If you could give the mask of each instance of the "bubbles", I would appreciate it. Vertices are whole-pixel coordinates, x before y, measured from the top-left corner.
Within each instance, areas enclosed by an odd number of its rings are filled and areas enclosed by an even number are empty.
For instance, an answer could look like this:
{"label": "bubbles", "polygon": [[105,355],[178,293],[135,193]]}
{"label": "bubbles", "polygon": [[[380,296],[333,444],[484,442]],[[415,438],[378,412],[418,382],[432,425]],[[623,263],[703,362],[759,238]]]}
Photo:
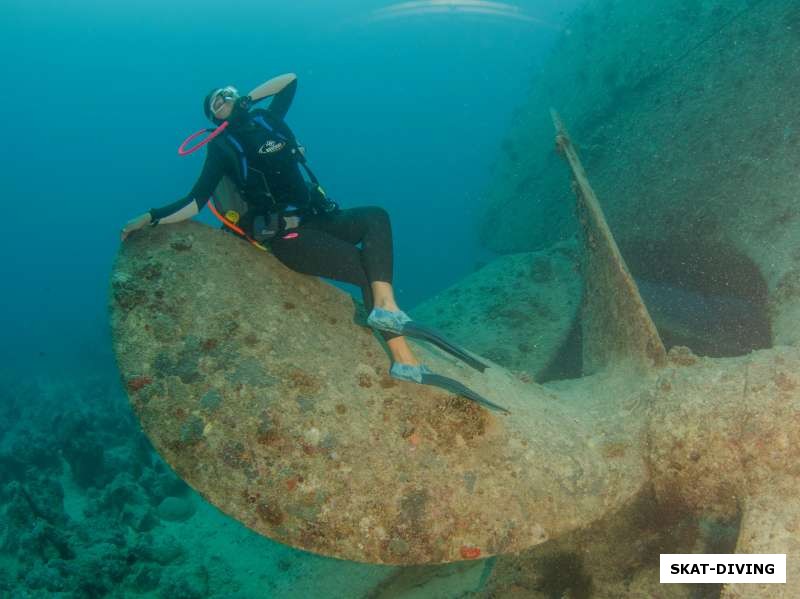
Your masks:
{"label": "bubbles", "polygon": [[527,14],[519,7],[510,3],[481,0],[421,0],[396,3],[370,12],[365,19],[367,23],[411,18],[443,15],[456,16],[474,16],[489,17],[520,22],[539,27],[560,31],[559,27],[543,20]]}

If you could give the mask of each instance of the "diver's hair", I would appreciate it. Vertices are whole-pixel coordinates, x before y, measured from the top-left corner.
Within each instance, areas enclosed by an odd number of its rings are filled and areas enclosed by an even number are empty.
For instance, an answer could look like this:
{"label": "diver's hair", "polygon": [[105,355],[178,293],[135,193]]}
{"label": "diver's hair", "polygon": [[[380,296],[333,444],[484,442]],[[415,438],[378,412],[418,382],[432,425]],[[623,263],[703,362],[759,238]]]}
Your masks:
{"label": "diver's hair", "polygon": [[203,110],[205,115],[207,119],[217,124],[220,122],[211,111],[210,102],[212,95],[220,88],[213,88],[205,97],[203,103]]}

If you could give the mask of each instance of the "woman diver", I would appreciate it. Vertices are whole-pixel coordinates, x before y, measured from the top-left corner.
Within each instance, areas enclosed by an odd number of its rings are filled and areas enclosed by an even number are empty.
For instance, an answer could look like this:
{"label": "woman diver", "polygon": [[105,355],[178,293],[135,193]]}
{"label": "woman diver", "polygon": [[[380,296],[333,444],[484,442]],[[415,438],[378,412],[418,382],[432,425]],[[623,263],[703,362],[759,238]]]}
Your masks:
{"label": "woman diver", "polygon": [[[283,264],[300,273],[334,279],[356,285],[361,289],[370,327],[380,332],[394,360],[389,373],[396,379],[437,386],[493,407],[498,407],[453,379],[434,374],[415,357],[405,338],[409,336],[427,340],[482,372],[487,366],[431,330],[417,324],[397,306],[392,284],[393,266],[392,232],[388,213],[381,207],[363,207],[343,210],[326,195],[305,162],[304,152],[284,120],[296,92],[297,76],[291,73],[272,78],[243,97],[231,86],[215,89],[203,101],[204,114],[218,127],[208,144],[206,159],[201,173],[188,196],[164,207],[152,209],[127,223],[120,232],[123,241],[133,232],[145,226],[178,222],[194,217],[207,203],[225,176],[233,182],[246,207],[244,215],[234,212],[221,220],[251,242],[268,247]],[[252,108],[253,103],[268,97],[273,97],[267,109]]]}

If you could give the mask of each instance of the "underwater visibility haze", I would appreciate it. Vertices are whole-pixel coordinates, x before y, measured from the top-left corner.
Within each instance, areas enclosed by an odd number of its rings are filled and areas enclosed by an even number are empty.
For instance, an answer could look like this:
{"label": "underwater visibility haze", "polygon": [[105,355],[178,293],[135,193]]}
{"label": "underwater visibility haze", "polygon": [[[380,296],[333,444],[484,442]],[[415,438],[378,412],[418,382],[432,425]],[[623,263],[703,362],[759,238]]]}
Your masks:
{"label": "underwater visibility haze", "polygon": [[[2,152],[8,218],[4,230],[0,447],[0,595],[12,597],[362,598],[793,597],[798,577],[800,404],[800,286],[797,74],[789,67],[800,59],[800,12],[790,0],[571,0],[252,3],[245,0],[123,4],[12,0],[0,25],[6,134]],[[787,553],[787,585],[659,584],[661,553]],[[198,151],[181,157],[177,146],[204,127],[218,134]]]}

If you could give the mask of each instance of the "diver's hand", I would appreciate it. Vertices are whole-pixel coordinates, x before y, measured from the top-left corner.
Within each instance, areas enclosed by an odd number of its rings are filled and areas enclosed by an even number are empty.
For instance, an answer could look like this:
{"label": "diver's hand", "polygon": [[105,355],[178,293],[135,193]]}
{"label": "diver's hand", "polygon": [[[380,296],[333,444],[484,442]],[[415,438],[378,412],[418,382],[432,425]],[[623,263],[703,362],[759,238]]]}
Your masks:
{"label": "diver's hand", "polygon": [[150,213],[147,212],[129,221],[121,230],[121,241],[125,241],[128,236],[133,232],[140,229],[149,224],[151,224],[152,220]]}
{"label": "diver's hand", "polygon": [[287,73],[273,78],[255,88],[247,94],[251,99],[252,102],[257,102],[265,98],[275,95],[284,89],[284,88],[297,79],[296,73]]}
{"label": "diver's hand", "polygon": [[238,106],[243,110],[248,110],[252,107],[253,101],[252,97],[249,95],[245,95],[237,100]]}

